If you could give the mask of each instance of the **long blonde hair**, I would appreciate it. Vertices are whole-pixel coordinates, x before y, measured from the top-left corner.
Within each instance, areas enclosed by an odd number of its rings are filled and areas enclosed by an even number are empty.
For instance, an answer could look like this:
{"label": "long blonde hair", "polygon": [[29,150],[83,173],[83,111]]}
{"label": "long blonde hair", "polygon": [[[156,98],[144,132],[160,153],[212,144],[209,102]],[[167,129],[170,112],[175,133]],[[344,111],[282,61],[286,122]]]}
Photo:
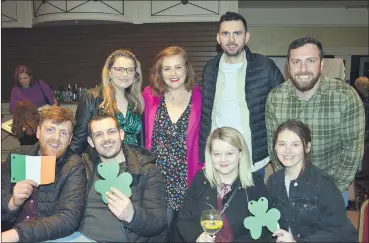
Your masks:
{"label": "long blonde hair", "polygon": [[115,95],[115,90],[113,86],[110,82],[109,72],[117,58],[121,57],[125,57],[131,59],[134,63],[136,70],[134,80],[131,86],[125,90],[125,97],[132,108],[132,111],[140,115],[143,113],[144,107],[144,103],[142,93],[142,74],[140,64],[135,55],[131,52],[127,50],[119,49],[111,54],[107,59],[102,70],[101,76],[102,80],[103,90],[103,101],[100,105],[100,108],[103,108],[107,113],[111,115],[115,115],[118,111]]}
{"label": "long blonde hair", "polygon": [[233,128],[229,127],[222,127],[214,130],[209,136],[207,140],[206,146],[205,157],[205,175],[207,179],[212,187],[217,187],[220,183],[220,179],[218,173],[214,167],[211,155],[212,147],[212,142],[216,139],[221,140],[237,148],[240,152],[240,158],[238,166],[238,174],[243,189],[244,188],[254,186],[251,169],[251,162],[248,148],[244,139],[240,132]]}

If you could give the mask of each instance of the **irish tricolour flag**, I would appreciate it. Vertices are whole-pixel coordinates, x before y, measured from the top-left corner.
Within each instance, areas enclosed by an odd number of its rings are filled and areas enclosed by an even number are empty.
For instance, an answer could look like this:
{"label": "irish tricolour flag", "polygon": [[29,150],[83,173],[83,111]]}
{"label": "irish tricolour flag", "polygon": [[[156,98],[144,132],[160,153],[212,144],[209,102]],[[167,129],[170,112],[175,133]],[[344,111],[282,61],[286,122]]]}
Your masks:
{"label": "irish tricolour flag", "polygon": [[55,175],[56,157],[54,156],[32,156],[15,154],[11,154],[11,183],[15,183],[27,179],[33,180],[40,185],[54,183],[55,179]]}

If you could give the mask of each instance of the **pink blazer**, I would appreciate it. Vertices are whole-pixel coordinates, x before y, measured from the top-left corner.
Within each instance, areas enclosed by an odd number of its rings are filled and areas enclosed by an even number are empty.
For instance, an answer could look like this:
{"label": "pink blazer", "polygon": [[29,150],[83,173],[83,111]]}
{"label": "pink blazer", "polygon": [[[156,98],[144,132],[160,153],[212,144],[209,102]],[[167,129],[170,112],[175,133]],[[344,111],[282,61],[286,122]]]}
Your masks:
{"label": "pink blazer", "polygon": [[[202,164],[199,164],[199,140],[200,124],[200,120],[202,101],[201,93],[200,88],[196,85],[193,91],[189,122],[187,130],[187,138],[186,142],[187,148],[187,164],[188,168],[187,175],[187,185],[191,185],[190,184],[193,178],[196,174],[196,172],[202,168]],[[150,86],[144,88],[143,94],[145,105],[144,111],[145,141],[145,145],[146,149],[151,150],[152,142],[152,138],[154,125],[154,121],[160,101],[161,96],[154,96],[154,95]]]}

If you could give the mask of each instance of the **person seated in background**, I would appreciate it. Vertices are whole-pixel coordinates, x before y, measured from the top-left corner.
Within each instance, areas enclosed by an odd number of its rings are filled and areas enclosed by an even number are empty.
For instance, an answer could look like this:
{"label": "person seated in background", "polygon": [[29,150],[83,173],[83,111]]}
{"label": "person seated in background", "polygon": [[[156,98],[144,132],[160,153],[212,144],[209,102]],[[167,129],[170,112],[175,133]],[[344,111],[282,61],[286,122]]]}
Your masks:
{"label": "person seated in background", "polygon": [[[248,208],[248,202],[254,200],[258,201],[262,197],[268,198],[267,191],[262,176],[256,173],[251,172],[252,162],[250,158],[248,148],[242,134],[235,129],[230,127],[222,127],[214,130],[207,139],[205,155],[205,168],[197,173],[186,193],[183,206],[179,213],[176,225],[173,234],[173,242],[253,242],[249,230],[243,227],[243,222],[246,217],[251,215]],[[202,212],[213,208],[220,212],[224,212],[223,217],[223,225],[220,231],[214,235],[205,232],[200,224],[200,220]],[[266,242],[270,240],[272,235],[264,226],[259,241]]]}
{"label": "person seated in background", "polygon": [[54,93],[50,86],[40,79],[36,81],[32,79],[32,71],[28,66],[24,65],[20,65],[15,69],[14,76],[15,85],[12,89],[10,99],[9,109],[11,113],[13,113],[16,105],[19,100],[28,100],[38,107],[43,106],[47,104],[52,105],[57,103],[57,102],[54,96]]}
{"label": "person seated in background", "polygon": [[39,112],[37,108],[34,104],[27,100],[20,100],[15,107],[13,115],[12,130],[13,135],[19,140],[21,146],[24,145],[31,145],[35,144],[38,140],[36,135],[38,124],[39,124],[40,116]]}
{"label": "person seated in background", "polygon": [[[166,222],[166,196],[164,180],[160,172],[155,166],[155,157],[148,151],[143,148],[138,146],[122,144],[125,135],[115,116],[104,114],[92,118],[89,123],[88,128],[88,142],[91,146],[88,150],[88,159],[83,155],[88,164],[89,177],[88,188],[88,194],[86,202],[85,212],[78,231],[67,237],[53,241],[56,242],[161,242],[165,242],[167,237]],[[131,186],[132,196],[128,197],[124,193],[113,187],[106,193],[107,205],[103,202],[101,194],[96,191],[95,186],[96,181],[104,178],[100,174],[102,169],[97,170],[99,163],[119,163],[119,173],[117,177],[126,172],[132,175],[133,179]]]}
{"label": "person seated in background", "polygon": [[141,141],[142,122],[141,117],[144,107],[144,103],[142,95],[142,76],[140,63],[131,51],[119,49],[110,54],[106,60],[102,70],[101,76],[102,82],[100,86],[89,90],[80,98],[76,113],[76,124],[74,128],[74,135],[70,147],[75,153],[80,154],[84,151],[87,146],[88,129],[88,125],[92,117],[101,113],[106,113],[110,115],[115,116],[118,120],[120,128],[124,129],[125,135],[123,143],[133,145],[143,145],[143,141]]}
{"label": "person seated in background", "polygon": [[277,238],[277,242],[357,242],[358,236],[354,227],[347,216],[344,201],[340,191],[337,187],[332,179],[322,170],[312,164],[311,157],[311,143],[312,139],[310,130],[308,126],[297,120],[288,120],[280,125],[277,129],[273,141],[273,146],[275,150],[275,154],[279,161],[283,164],[284,168],[273,174],[268,178],[267,187],[272,202],[272,206],[280,210],[281,214],[281,219],[279,220],[280,228],[273,234]]}
{"label": "person seated in background", "polygon": [[[36,135],[40,142],[30,146],[22,146],[13,150],[9,155],[6,162],[5,167],[1,172],[1,211],[2,221],[6,221],[13,224],[12,229],[1,233],[2,242],[38,242],[55,239],[69,235],[77,230],[84,208],[86,185],[87,185],[86,166],[82,159],[78,156],[70,152],[67,148],[71,140],[74,121],[74,116],[72,110],[57,106],[50,106],[42,110],[40,116],[40,120]],[[14,185],[11,184],[11,155],[18,154],[34,156],[56,156],[56,169],[55,182],[47,185],[39,185],[33,180],[28,179],[19,181]]]}
{"label": "person seated in background", "polygon": [[360,77],[355,80],[355,87],[359,94],[363,102],[364,107],[365,111],[365,135],[366,133],[365,140],[367,142],[369,142],[369,81],[368,77]]}

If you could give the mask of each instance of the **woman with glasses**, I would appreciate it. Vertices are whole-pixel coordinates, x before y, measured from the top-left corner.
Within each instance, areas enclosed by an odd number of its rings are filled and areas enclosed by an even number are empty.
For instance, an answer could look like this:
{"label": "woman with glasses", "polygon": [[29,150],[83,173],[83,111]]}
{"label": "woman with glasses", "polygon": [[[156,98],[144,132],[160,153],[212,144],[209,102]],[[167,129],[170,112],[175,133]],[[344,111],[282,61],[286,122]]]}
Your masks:
{"label": "woman with glasses", "polygon": [[123,129],[125,134],[123,143],[133,145],[140,145],[140,135],[142,128],[141,116],[143,112],[144,105],[141,91],[142,83],[142,77],[140,63],[132,52],[120,49],[113,52],[106,60],[101,75],[102,81],[101,85],[88,91],[80,100],[76,112],[76,124],[74,128],[74,133],[70,147],[76,154],[81,154],[87,145],[88,129],[88,123],[94,115],[106,113],[114,116],[118,119],[120,127]]}
{"label": "woman with glasses", "polygon": [[202,100],[201,96],[200,89],[195,83],[195,74],[184,49],[176,46],[172,46],[164,49],[155,57],[150,77],[150,86],[145,88],[143,95],[145,103],[144,119],[145,127],[145,147],[153,152],[157,157],[157,161],[156,165],[162,172],[165,179],[167,194],[167,205],[168,227],[175,218],[178,211],[181,208],[187,187],[196,173],[202,167],[199,163],[198,142],[199,137],[201,104]]}

